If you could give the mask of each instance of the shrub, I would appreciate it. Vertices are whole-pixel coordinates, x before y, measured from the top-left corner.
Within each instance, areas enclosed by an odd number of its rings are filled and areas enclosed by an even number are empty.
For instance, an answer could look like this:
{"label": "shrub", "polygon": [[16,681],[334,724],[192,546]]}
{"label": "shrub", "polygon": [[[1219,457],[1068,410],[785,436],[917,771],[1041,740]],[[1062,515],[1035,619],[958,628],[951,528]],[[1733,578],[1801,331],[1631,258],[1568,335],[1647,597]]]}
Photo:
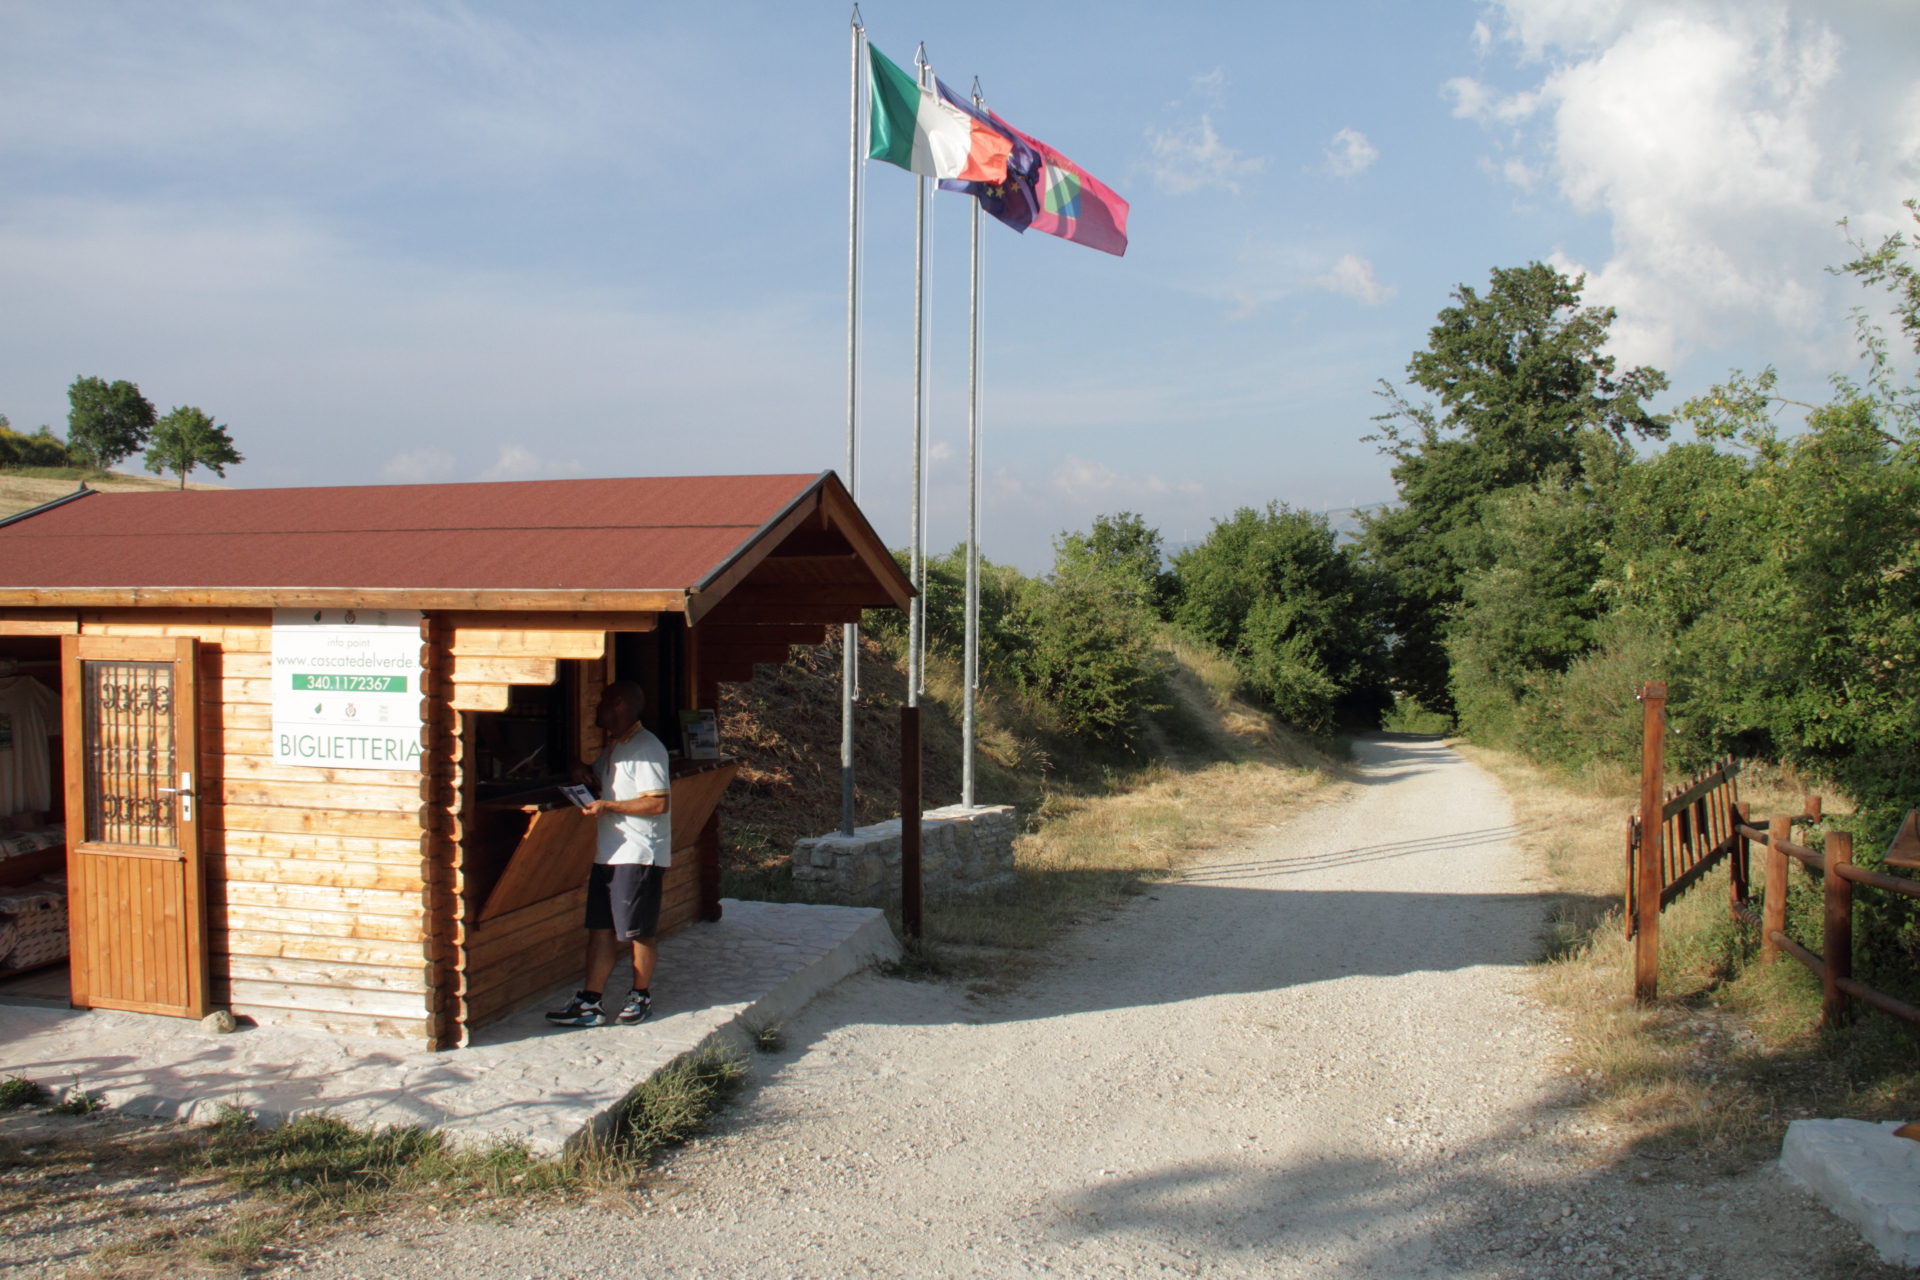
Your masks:
{"label": "shrub", "polygon": [[1308,731],[1325,732],[1341,717],[1373,725],[1390,702],[1383,677],[1384,649],[1381,623],[1368,575],[1354,554],[1340,546],[1325,517],[1272,503],[1263,511],[1244,507],[1214,526],[1206,540],[1175,557],[1178,596],[1172,612],[1179,625],[1232,655],[1249,685],[1283,717]]}
{"label": "shrub", "polygon": [[43,426],[33,435],[23,435],[11,430],[4,416],[0,416],[0,468],[49,467],[65,467],[73,464],[66,445],[55,436],[49,427]]}
{"label": "shrub", "polygon": [[1026,582],[1006,627],[1016,644],[1007,661],[1019,687],[1051,714],[1062,734],[1130,745],[1147,702],[1152,676],[1149,654],[1155,619],[1141,605],[1117,593],[1101,575],[1059,576]]}

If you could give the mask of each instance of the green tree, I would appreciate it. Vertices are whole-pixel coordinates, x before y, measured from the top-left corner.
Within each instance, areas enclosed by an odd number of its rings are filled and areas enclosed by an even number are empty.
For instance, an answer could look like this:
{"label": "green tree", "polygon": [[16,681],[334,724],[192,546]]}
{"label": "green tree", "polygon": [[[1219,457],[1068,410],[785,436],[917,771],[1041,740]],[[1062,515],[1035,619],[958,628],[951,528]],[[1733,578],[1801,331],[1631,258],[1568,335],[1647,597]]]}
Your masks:
{"label": "green tree", "polygon": [[1616,375],[1616,360],[1601,353],[1616,315],[1614,309],[1580,305],[1585,278],[1573,279],[1538,261],[1523,268],[1495,269],[1485,296],[1462,284],[1430,333],[1429,345],[1408,364],[1409,381],[1439,400],[1415,405],[1384,380],[1380,394],[1389,402],[1374,439],[1391,457],[1400,503],[1367,519],[1363,544],[1390,588],[1393,675],[1398,686],[1434,709],[1451,707],[1445,628],[1460,600],[1465,572],[1491,560],[1481,527],[1483,503],[1495,493],[1557,475],[1563,484],[1578,478],[1584,464],[1583,435],[1598,430],[1624,442],[1628,436],[1665,437],[1669,420],[1649,413],[1644,401],[1667,386],[1665,374],[1644,366]]}
{"label": "green tree", "polygon": [[1148,527],[1140,514],[1124,511],[1117,514],[1097,516],[1087,533],[1066,533],[1056,540],[1056,573],[1072,576],[1096,575],[1146,605],[1162,618],[1168,617],[1176,580],[1166,567],[1163,541],[1158,530]]}
{"label": "green tree", "polygon": [[1327,731],[1339,718],[1374,723],[1385,700],[1381,675],[1382,635],[1374,592],[1365,569],[1339,542],[1325,517],[1272,503],[1263,512],[1244,507],[1214,526],[1206,540],[1174,558],[1179,591],[1173,617],[1181,626],[1232,654],[1244,677],[1285,719],[1311,731]]}
{"label": "green tree", "polygon": [[157,418],[154,406],[142,396],[135,384],[122,380],[109,384],[99,377],[78,377],[69,389],[68,449],[82,464],[104,469],[143,448]]}
{"label": "green tree", "polygon": [[172,471],[178,475],[180,488],[184,489],[187,475],[197,467],[205,467],[224,478],[226,466],[244,462],[225,428],[195,406],[175,407],[153,427],[144,460],[146,470],[154,474]]}

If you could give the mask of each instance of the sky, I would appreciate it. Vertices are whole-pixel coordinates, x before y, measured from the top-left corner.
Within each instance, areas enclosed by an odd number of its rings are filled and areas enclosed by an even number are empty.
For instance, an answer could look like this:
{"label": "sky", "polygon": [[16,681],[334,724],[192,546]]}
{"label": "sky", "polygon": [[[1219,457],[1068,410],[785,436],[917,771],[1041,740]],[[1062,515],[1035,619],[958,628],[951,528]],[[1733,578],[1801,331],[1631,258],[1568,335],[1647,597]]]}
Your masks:
{"label": "sky", "polygon": [[[67,385],[81,374],[135,381],[161,411],[191,403],[226,423],[246,459],[227,482],[262,487],[583,476],[846,471],[848,9],[836,4],[72,3],[0,2],[0,406],[17,430],[65,425]],[[1174,546],[1203,538],[1213,519],[1272,501],[1333,513],[1393,498],[1386,460],[1367,442],[1381,378],[1398,381],[1454,288],[1538,259],[1587,275],[1587,300],[1618,308],[1612,354],[1668,371],[1667,409],[1740,368],[1778,367],[1786,391],[1810,399],[1853,360],[1850,309],[1872,298],[1825,269],[1849,257],[1840,219],[1871,240],[1911,224],[1899,202],[1920,195],[1920,7],[1904,0],[1266,4],[939,5],[876,0],[862,7],[870,40],[904,66],[922,41],[937,74],[1081,164],[1132,202],[1125,258],[987,221],[983,229],[983,552],[1039,572],[1058,533],[1122,509],[1142,513]],[[875,162],[866,179],[859,499],[890,543],[908,538],[914,178]],[[930,545],[943,549],[964,537],[969,202],[941,193],[932,219]]]}

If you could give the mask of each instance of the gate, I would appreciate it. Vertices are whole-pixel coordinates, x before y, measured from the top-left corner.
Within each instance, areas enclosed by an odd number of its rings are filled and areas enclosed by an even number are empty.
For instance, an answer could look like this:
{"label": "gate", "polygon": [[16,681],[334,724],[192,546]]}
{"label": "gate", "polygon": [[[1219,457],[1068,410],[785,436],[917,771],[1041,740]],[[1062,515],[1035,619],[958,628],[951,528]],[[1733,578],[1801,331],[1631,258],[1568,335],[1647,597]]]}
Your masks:
{"label": "gate", "polygon": [[199,762],[197,641],[190,638],[67,636],[62,639],[72,1005],[77,1008],[106,1008],[198,1018],[211,1008],[206,913],[195,782]]}

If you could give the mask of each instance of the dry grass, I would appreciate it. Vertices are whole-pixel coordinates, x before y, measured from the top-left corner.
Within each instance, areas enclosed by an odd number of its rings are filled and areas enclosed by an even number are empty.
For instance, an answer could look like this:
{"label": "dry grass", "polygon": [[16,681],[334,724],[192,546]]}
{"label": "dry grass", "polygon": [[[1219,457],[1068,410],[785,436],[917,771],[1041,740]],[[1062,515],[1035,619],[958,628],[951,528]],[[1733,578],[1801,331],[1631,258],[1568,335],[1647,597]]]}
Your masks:
{"label": "dry grass", "polygon": [[[106,492],[136,492],[175,490],[179,484],[175,478],[117,472],[86,471],[76,468],[30,468],[26,469],[0,469],[0,519],[74,492],[83,480],[90,488]],[[188,489],[215,489],[229,486],[189,481]]]}
{"label": "dry grass", "polygon": [[[1568,1015],[1565,1067],[1584,1089],[1590,1108],[1645,1155],[1704,1160],[1730,1173],[1776,1155],[1788,1122],[1812,1115],[1910,1119],[1920,1108],[1912,1032],[1875,1013],[1840,1033],[1818,1027],[1819,983],[1793,960],[1760,965],[1755,931],[1730,919],[1725,872],[1712,873],[1661,917],[1661,1000],[1643,1010],[1632,1000],[1632,963],[1618,905],[1625,873],[1625,820],[1637,803],[1637,781],[1623,773],[1567,778],[1503,753],[1460,744],[1459,749],[1506,784],[1523,842],[1551,875],[1561,893],[1543,940],[1537,993]],[[1792,773],[1752,766],[1741,777],[1741,794],[1756,816],[1801,810],[1807,785]],[[1764,858],[1753,859],[1756,897],[1762,890]],[[1847,812],[1846,801],[1826,796],[1829,815]]]}

